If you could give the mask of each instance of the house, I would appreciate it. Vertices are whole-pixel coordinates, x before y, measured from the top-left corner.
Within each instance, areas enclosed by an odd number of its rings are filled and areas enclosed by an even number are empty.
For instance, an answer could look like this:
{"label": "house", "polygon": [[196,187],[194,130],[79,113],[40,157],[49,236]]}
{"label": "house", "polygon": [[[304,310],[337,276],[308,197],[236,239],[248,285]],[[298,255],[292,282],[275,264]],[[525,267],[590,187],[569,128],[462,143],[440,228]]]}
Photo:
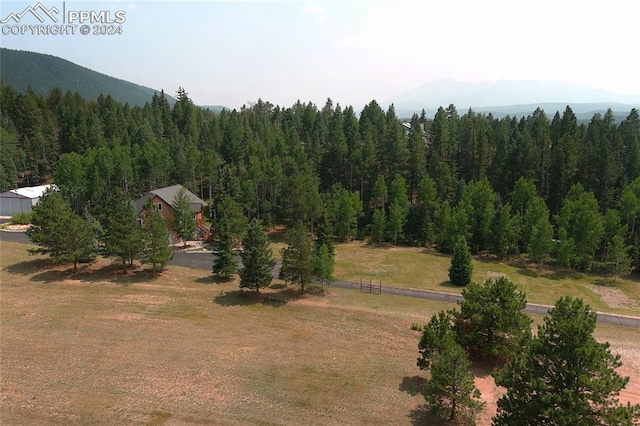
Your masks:
{"label": "house", "polygon": [[6,191],[0,194],[0,216],[10,217],[20,213],[30,213],[33,207],[38,203],[40,198],[48,188],[49,188],[53,185],[41,185],[37,186],[17,188]]}
{"label": "house", "polygon": [[[180,190],[184,188],[190,200],[190,205],[196,219],[197,227],[197,238],[207,240],[210,235],[210,228],[204,224],[204,210],[207,204],[194,194],[179,184],[150,191],[145,194],[134,202],[136,214],[143,220],[144,214],[144,207],[150,198],[156,207],[160,211],[167,221],[170,230],[171,222],[174,217],[174,209],[172,205],[176,195]],[[173,233],[171,233],[172,242],[176,242],[179,238]]]}

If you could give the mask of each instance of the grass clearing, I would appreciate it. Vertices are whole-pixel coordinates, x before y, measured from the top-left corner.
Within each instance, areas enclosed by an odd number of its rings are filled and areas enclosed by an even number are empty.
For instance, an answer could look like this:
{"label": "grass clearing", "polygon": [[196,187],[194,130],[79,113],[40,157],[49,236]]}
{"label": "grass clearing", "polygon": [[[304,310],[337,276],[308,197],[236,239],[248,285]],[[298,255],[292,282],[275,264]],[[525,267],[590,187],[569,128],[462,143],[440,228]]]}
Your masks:
{"label": "grass clearing", "polygon": [[[517,284],[527,295],[528,302],[553,305],[558,298],[567,295],[583,298],[592,308],[598,311],[618,313],[630,315],[640,315],[640,278],[635,275],[619,278],[616,284],[607,277],[580,273],[575,271],[556,271],[552,269],[541,269],[536,265],[507,263],[485,258],[474,257],[473,281],[482,283],[487,279],[505,275]],[[460,293],[461,289],[450,284],[448,276],[450,256],[416,247],[396,247],[388,245],[372,245],[358,241],[336,245],[336,259],[335,276],[346,281],[359,282],[362,278],[366,283],[370,280],[390,286],[421,289],[453,293]]]}
{"label": "grass clearing", "polygon": [[421,320],[442,307],[439,303],[397,297],[366,295],[334,288],[325,296],[297,297],[297,290],[282,288],[281,282],[264,291],[287,301],[286,305],[250,294],[239,295],[237,282],[215,282],[207,272],[170,266],[158,279],[141,278],[142,270],[123,278],[109,260],[101,260],[72,277],[65,267],[52,267],[43,258],[26,256],[23,245],[3,242],[0,303],[2,326],[2,417],[5,424],[46,423],[86,424],[91,423],[125,424],[200,423],[237,424],[299,424],[301,418],[308,424],[409,424],[412,410],[423,402],[415,391],[402,388],[403,379],[421,373],[415,366],[418,335],[409,329],[411,322]]}
{"label": "grass clearing", "polygon": [[[420,388],[428,374],[415,366],[419,333],[410,330],[411,323],[425,323],[433,313],[455,305],[432,301],[331,288],[326,296],[297,297],[297,288],[287,288],[278,280],[258,298],[254,293],[240,294],[237,281],[222,282],[211,277],[210,272],[170,266],[162,275],[152,280],[144,267],[123,276],[111,261],[103,259],[71,276],[67,267],[55,267],[39,256],[27,256],[24,245],[2,242],[0,280],[1,384],[1,416],[3,424],[224,424],[233,425],[256,424],[414,424],[424,421]],[[621,348],[626,370],[640,377],[638,353],[640,330],[609,326],[598,326],[598,335],[611,341],[614,351]],[[478,424],[486,424],[492,413],[485,410]]]}

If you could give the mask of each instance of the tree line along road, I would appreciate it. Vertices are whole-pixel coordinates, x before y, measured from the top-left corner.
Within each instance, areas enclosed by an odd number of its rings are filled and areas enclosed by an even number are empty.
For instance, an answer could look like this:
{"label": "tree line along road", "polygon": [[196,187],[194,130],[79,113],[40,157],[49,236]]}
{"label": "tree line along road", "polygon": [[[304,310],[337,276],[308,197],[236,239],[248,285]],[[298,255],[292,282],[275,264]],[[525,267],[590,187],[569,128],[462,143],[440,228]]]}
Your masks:
{"label": "tree line along road", "polygon": [[[381,293],[395,295],[454,303],[462,299],[462,295],[456,294],[446,293],[417,289],[392,287],[383,285],[380,289]],[[209,253],[187,252],[179,251],[174,251],[174,258],[168,263],[173,265],[205,270],[211,271],[212,267],[212,255]],[[640,317],[597,312],[597,318],[598,322],[636,328],[640,328]],[[24,232],[20,232],[0,231],[0,250],[2,241],[7,241],[27,244],[31,241]],[[528,303],[524,312],[535,314],[546,315],[551,306]],[[337,280],[332,285],[340,288],[360,290],[360,283]],[[275,266],[273,274],[276,278],[280,265],[280,261]]]}

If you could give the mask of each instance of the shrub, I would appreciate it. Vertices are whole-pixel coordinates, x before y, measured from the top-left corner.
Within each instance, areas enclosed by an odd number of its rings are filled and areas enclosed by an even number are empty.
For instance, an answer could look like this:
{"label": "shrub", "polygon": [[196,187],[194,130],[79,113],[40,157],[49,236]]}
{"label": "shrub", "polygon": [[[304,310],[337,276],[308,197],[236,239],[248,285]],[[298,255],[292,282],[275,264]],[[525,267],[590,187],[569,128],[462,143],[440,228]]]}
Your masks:
{"label": "shrub", "polygon": [[11,217],[11,223],[15,225],[26,225],[31,223],[32,216],[33,216],[32,212],[27,212],[29,213],[19,213]]}

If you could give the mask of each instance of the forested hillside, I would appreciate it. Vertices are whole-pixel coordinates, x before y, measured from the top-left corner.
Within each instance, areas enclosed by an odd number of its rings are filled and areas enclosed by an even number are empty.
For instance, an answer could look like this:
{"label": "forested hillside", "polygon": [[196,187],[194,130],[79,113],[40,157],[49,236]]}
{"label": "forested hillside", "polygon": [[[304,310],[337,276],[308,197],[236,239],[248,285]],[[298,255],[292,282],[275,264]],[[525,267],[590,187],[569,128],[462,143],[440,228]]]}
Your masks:
{"label": "forested hillside", "polygon": [[[0,74],[4,83],[23,93],[30,87],[37,94],[45,96],[54,88],[58,87],[64,92],[70,90],[80,93],[85,99],[96,100],[101,94],[110,95],[117,101],[132,105],[142,106],[150,100],[156,90],[126,81],[105,75],[55,56],[32,52],[0,48]],[[168,96],[168,101],[172,104],[176,101]]]}
{"label": "forested hillside", "polygon": [[399,121],[393,107],[384,110],[373,100],[359,113],[328,101],[322,107],[299,102],[287,108],[260,101],[237,110],[214,113],[196,107],[182,88],[178,90],[177,103],[172,107],[161,93],[142,107],[119,104],[110,95],[91,102],[74,93],[54,89],[45,97],[31,91],[21,94],[8,85],[1,86],[0,189],[55,181],[75,210],[90,213],[101,206],[115,188],[122,188],[134,197],[151,188],[180,183],[215,205],[228,193],[241,207],[247,218],[258,218],[267,224],[290,224],[299,219],[311,229],[327,229],[338,239],[363,238],[400,244],[429,244],[449,252],[459,234],[467,238],[473,252],[489,251],[503,257],[524,253],[538,263],[556,257],[559,266],[586,269],[618,265],[628,247],[638,265],[640,201],[640,117],[635,109],[618,125],[611,113],[595,114],[588,124],[578,124],[572,109],[547,114],[539,108],[523,119],[500,118],[468,111],[460,114],[453,105],[438,110],[434,117],[414,115],[409,127]]}

